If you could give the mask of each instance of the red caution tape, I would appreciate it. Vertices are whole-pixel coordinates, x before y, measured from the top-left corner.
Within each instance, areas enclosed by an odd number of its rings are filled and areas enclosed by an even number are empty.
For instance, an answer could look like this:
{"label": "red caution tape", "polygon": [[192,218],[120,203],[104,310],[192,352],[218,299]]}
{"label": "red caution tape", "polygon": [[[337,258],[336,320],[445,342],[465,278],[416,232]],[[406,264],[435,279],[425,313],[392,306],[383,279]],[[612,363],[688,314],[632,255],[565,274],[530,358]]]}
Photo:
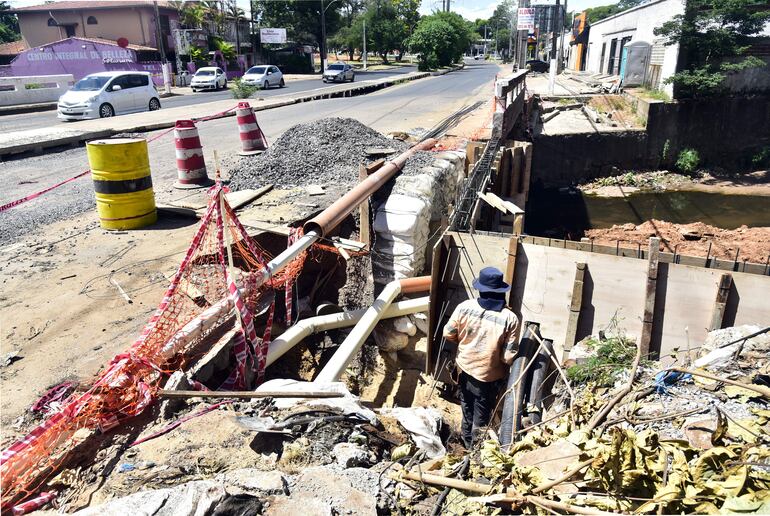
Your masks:
{"label": "red caution tape", "polygon": [[23,203],[36,198],[52,190],[77,179],[84,176],[90,172],[90,169],[75,176],[54,185],[45,189],[22,198],[16,200],[1,206],[0,207],[0,213],[19,205]]}
{"label": "red caution tape", "polygon": [[[90,172],[90,169],[75,176],[38,192],[32,194],[23,198],[18,199],[4,205],[0,206],[0,213],[36,198],[52,190],[86,175]],[[195,121],[206,121],[223,117],[228,113],[235,110],[236,106],[227,110],[204,117],[198,118],[194,118]],[[174,130],[174,126],[147,140],[149,143],[165,135]]]}

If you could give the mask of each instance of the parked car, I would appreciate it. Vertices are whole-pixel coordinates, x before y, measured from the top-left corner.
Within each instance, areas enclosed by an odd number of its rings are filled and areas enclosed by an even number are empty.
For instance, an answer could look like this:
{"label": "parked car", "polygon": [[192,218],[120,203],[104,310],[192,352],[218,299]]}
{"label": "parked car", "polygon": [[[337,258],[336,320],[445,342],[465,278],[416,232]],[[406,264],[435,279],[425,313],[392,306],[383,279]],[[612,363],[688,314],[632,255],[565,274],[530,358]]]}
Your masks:
{"label": "parked car", "polygon": [[249,68],[242,78],[242,82],[249,85],[256,86],[262,89],[268,89],[273,86],[285,87],[285,83],[282,72],[276,66],[270,65],[261,65]]}
{"label": "parked car", "polygon": [[96,118],[104,118],[122,114],[144,111],[153,111],[161,108],[158,92],[154,85],[149,72],[130,72],[115,71],[111,72],[101,72],[89,75],[76,82],[71,89],[59,98],[57,108],[58,118],[64,120],[76,120]]}
{"label": "parked car", "polygon": [[535,72],[544,72],[542,73],[549,72],[550,64],[544,61],[540,60],[529,60],[526,62],[526,66]]}
{"label": "parked car", "polygon": [[353,67],[345,63],[337,62],[339,63],[334,63],[328,66],[324,72],[322,78],[323,82],[333,81],[334,82],[343,82],[347,80],[353,82],[355,78],[355,75]]}
{"label": "parked car", "polygon": [[191,88],[193,92],[206,89],[215,90],[227,87],[227,79],[224,71],[218,67],[202,67],[196,71],[191,80]]}

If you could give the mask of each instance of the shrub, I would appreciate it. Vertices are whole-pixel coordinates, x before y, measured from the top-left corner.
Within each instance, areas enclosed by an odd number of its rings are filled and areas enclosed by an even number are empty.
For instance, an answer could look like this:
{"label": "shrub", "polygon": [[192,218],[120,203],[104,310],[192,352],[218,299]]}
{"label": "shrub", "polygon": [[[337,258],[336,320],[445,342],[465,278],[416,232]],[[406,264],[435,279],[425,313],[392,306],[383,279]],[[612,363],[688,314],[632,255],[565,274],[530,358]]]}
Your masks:
{"label": "shrub", "polygon": [[233,80],[233,84],[230,90],[232,92],[233,98],[238,99],[244,99],[249,98],[260,89],[258,86],[248,85],[242,82],[242,78],[236,78]]}
{"label": "shrub", "polygon": [[700,163],[700,156],[696,149],[686,148],[680,152],[676,164],[676,168],[681,172],[685,174],[691,174],[696,171],[698,166]]}
{"label": "shrub", "polygon": [[770,166],[770,147],[765,147],[759,152],[753,156],[752,161],[752,165],[757,168],[761,167]]}

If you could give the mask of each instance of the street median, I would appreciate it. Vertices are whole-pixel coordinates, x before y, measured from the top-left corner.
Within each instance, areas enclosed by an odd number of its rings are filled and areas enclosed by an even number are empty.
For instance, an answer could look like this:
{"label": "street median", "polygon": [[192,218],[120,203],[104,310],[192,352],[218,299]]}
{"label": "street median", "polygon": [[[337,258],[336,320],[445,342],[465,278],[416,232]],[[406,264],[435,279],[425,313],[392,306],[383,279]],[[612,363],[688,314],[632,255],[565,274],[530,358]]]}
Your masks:
{"label": "street median", "polygon": [[[235,115],[233,109],[238,100],[228,99],[191,106],[185,106],[132,114],[105,119],[86,120],[77,122],[63,122],[51,127],[5,133],[0,141],[0,158],[28,152],[38,153],[47,148],[58,147],[75,147],[88,140],[106,138],[122,133],[145,132],[173,127],[178,119],[188,119],[201,120]],[[248,99],[254,111],[260,111],[277,108],[298,103],[333,98],[358,96],[403,83],[429,77],[431,73],[423,72],[413,72],[408,74],[398,75],[317,89],[294,94],[281,95],[267,99]]]}

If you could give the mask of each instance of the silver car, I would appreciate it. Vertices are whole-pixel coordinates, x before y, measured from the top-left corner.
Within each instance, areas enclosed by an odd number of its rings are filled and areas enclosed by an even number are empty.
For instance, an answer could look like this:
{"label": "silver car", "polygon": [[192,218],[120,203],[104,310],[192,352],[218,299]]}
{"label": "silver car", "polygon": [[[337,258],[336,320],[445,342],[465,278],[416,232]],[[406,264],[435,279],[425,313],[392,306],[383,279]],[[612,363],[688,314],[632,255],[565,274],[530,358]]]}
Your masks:
{"label": "silver car", "polygon": [[333,81],[334,82],[343,82],[347,80],[353,82],[355,78],[354,70],[352,66],[339,62],[328,66],[324,72],[322,78],[323,82]]}

